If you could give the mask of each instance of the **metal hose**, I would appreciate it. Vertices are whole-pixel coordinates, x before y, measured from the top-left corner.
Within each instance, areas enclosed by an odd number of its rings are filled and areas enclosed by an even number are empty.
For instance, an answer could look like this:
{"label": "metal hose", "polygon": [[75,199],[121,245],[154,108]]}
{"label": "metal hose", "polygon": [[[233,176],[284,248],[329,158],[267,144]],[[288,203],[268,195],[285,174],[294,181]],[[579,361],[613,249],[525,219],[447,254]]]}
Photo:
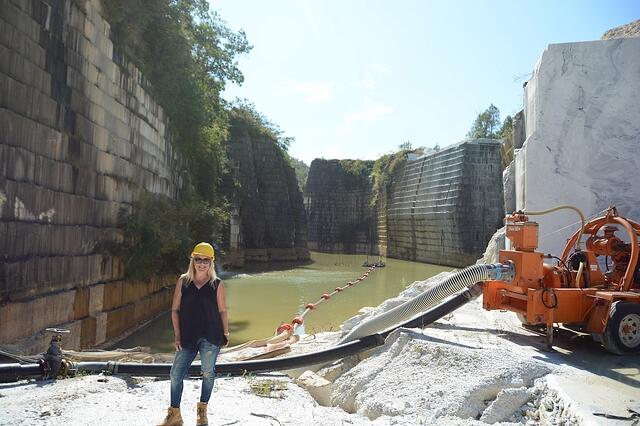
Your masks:
{"label": "metal hose", "polygon": [[358,325],[342,338],[338,344],[342,344],[392,328],[398,324],[423,313],[447,298],[479,282],[489,280],[498,280],[511,281],[513,277],[513,267],[511,263],[504,264],[474,265],[457,272],[440,283],[428,289],[418,296],[375,317],[370,320]]}

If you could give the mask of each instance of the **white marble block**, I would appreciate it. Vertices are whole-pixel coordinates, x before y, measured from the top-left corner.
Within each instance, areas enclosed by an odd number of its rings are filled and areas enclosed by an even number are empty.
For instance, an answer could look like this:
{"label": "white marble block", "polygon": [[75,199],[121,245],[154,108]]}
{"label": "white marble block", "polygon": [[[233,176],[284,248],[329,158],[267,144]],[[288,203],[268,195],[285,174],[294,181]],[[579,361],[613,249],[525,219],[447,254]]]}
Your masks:
{"label": "white marble block", "polygon": [[[516,151],[516,208],[531,211],[542,210],[562,204],[570,204],[580,208],[587,217],[599,216],[611,203],[618,207],[619,214],[640,222],[640,38],[552,44],[544,52],[525,88],[526,141],[522,149]],[[579,218],[575,212],[565,210],[547,215],[531,217],[540,223],[540,251],[560,255],[567,239],[577,230]]]}

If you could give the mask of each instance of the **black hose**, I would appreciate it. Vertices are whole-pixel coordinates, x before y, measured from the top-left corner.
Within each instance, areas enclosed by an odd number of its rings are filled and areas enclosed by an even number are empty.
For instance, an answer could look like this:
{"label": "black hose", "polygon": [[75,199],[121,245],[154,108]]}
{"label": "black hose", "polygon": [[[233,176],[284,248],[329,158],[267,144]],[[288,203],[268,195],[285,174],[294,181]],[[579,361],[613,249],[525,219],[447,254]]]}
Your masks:
{"label": "black hose", "polygon": [[[305,366],[324,363],[345,357],[384,344],[384,339],[378,333],[350,343],[311,353],[294,356],[262,360],[245,361],[222,363],[217,363],[215,367],[216,374],[235,376],[253,373],[293,369]],[[114,374],[128,374],[144,376],[168,376],[171,368],[171,364],[134,363],[130,362],[99,362],[95,363],[78,363],[78,369],[82,371],[93,372],[105,371]],[[190,376],[200,376],[200,366],[196,364],[190,367],[189,372]],[[86,364],[95,364],[90,366]]]}
{"label": "black hose", "polygon": [[482,292],[482,283],[476,283],[476,284],[460,292],[443,303],[431,309],[424,314],[419,316],[404,323],[397,327],[380,333],[385,339],[393,331],[398,327],[411,328],[423,328],[431,324],[437,320],[449,314],[469,302],[477,298]]}
{"label": "black hose", "polygon": [[0,383],[4,383],[16,381],[25,378],[42,378],[44,374],[40,365],[38,364],[27,364],[12,363],[8,364],[0,364]]}
{"label": "black hose", "polygon": [[[348,343],[317,352],[288,357],[271,359],[223,363],[216,364],[216,373],[222,375],[237,376],[252,373],[287,370],[316,364],[320,364],[343,358],[384,344],[384,338],[379,334],[374,334]],[[171,364],[120,362],[87,362],[71,363],[73,368],[80,372],[90,373],[125,374],[156,377],[169,376]],[[0,383],[11,382],[28,378],[43,378],[44,374],[40,364],[0,364]],[[200,366],[196,364],[190,367],[189,376],[200,376]]]}
{"label": "black hose", "polygon": [[[288,357],[271,359],[222,363],[218,363],[215,368],[218,375],[240,376],[249,373],[255,373],[286,370],[330,362],[339,359],[382,345],[389,334],[396,329],[401,327],[410,328],[427,326],[477,297],[481,292],[481,284],[478,283],[450,298],[445,302],[416,317],[383,332],[363,337],[357,340],[317,352]],[[171,364],[116,362],[82,362],[71,364],[79,372],[94,373],[105,372],[109,374],[127,374],[139,376],[150,376],[154,377],[169,376]],[[0,364],[0,383],[10,382],[28,378],[42,378],[43,374],[41,366],[37,364],[16,364]],[[197,364],[190,367],[189,372],[190,376],[200,376],[200,366]]]}

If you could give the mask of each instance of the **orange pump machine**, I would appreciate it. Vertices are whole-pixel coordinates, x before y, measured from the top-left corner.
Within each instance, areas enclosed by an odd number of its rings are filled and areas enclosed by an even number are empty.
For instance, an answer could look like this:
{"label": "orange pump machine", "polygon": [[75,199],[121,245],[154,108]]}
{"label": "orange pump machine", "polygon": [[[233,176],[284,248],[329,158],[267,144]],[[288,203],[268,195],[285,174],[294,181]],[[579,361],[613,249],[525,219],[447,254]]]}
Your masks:
{"label": "orange pump machine", "polygon": [[[569,240],[560,257],[550,256],[536,251],[538,244],[538,223],[529,220],[527,215],[542,214],[564,208],[576,209],[570,206],[562,206],[543,212],[516,212],[506,217],[506,237],[512,242],[513,250],[500,250],[500,263],[511,264],[514,270],[514,277],[510,282],[497,280],[483,282],[483,307],[488,310],[509,310],[517,313],[524,324],[533,325],[546,325],[547,345],[551,345],[553,337],[553,323],[561,323],[566,327],[589,333],[609,351],[619,354],[640,352],[640,273],[638,268],[640,224],[618,215],[615,207],[609,207],[605,215],[582,224],[581,228]],[[628,237],[627,243],[615,235],[622,228]],[[588,236],[585,242],[585,250],[580,249],[582,235]],[[556,259],[556,265],[545,263],[545,259]]]}

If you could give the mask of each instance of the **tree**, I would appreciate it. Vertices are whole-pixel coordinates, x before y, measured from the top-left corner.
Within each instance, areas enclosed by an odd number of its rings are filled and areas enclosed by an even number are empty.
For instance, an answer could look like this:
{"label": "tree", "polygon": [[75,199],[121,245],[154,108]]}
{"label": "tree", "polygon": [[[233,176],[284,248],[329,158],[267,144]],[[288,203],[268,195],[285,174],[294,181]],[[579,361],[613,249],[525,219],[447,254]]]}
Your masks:
{"label": "tree", "polygon": [[304,190],[310,167],[304,162],[293,157],[289,156],[289,161],[294,169],[299,187],[302,193]]}
{"label": "tree", "polygon": [[511,116],[507,116],[504,121],[500,130],[499,135],[500,139],[502,139],[502,146],[501,151],[502,165],[503,169],[509,165],[513,159],[513,143],[512,139],[513,129],[513,120]]}
{"label": "tree", "polygon": [[404,151],[402,150],[411,151],[412,149],[412,145],[410,141],[408,140],[403,143],[399,145],[399,151]]}
{"label": "tree", "polygon": [[116,56],[121,57],[123,53],[137,65],[151,84],[152,91],[171,120],[171,132],[175,135],[178,148],[189,158],[193,145],[201,144],[201,130],[223,115],[224,102],[219,96],[228,81],[242,84],[243,76],[238,67],[236,56],[250,52],[251,47],[246,40],[245,32],[240,31],[236,33],[228,29],[225,22],[214,12],[210,10],[207,0],[106,0],[104,4],[106,15],[111,27]]}
{"label": "tree", "polygon": [[509,114],[505,119],[503,123],[499,132],[499,138],[503,140],[510,140],[513,132],[513,120],[512,118]]}
{"label": "tree", "polygon": [[144,79],[141,83],[159,103],[170,120],[168,130],[185,160],[184,184],[176,201],[150,195],[133,203],[130,210],[124,211],[120,225],[124,231],[124,240],[116,253],[124,259],[127,273],[143,273],[147,276],[164,271],[167,266],[175,272],[179,266],[167,259],[179,259],[195,241],[219,235],[227,218],[228,205],[218,186],[226,169],[226,153],[222,142],[228,135],[228,116],[227,105],[220,95],[227,82],[241,83],[243,79],[236,60],[238,55],[248,53],[251,48],[243,31],[232,32],[215,12],[211,11],[207,0],[105,0],[103,4],[106,17],[111,26],[110,36],[114,42],[114,60],[122,66],[122,76],[128,76],[127,63],[131,60],[142,72]]}
{"label": "tree", "polygon": [[[274,141],[283,153],[286,154],[290,145],[295,142],[295,138],[290,136],[286,136],[283,130],[276,124],[272,122],[265,116],[258,111],[253,103],[246,99],[241,99],[237,98],[231,103],[230,116],[239,119],[246,127],[251,129],[256,136],[264,136]],[[236,119],[236,124],[240,123]]]}
{"label": "tree", "polygon": [[478,115],[466,137],[473,139],[484,138],[498,139],[500,137],[499,133],[500,125],[500,113],[498,108],[491,104],[486,110]]}

